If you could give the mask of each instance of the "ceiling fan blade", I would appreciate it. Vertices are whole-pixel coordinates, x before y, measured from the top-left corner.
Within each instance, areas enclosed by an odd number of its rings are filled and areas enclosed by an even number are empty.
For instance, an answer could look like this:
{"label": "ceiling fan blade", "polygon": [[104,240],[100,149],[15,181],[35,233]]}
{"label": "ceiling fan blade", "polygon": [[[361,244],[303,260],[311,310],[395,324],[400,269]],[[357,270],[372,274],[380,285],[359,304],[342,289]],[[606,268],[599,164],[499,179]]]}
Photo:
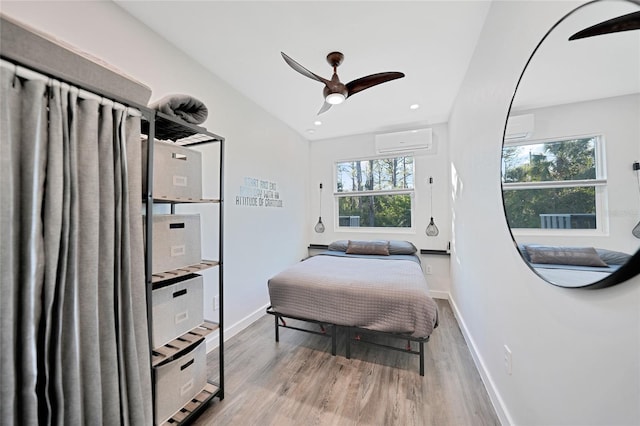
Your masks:
{"label": "ceiling fan blade", "polygon": [[568,40],[573,40],[600,35],[618,32],[640,29],[640,11],[638,11],[607,20],[582,30],[572,35]]}
{"label": "ceiling fan blade", "polygon": [[329,82],[329,81],[308,70],[287,55],[282,51],[281,54],[286,63],[292,67],[295,70],[305,76],[312,79],[324,83],[326,86]]}
{"label": "ceiling fan blade", "polygon": [[384,72],[363,77],[352,81],[346,84],[348,92],[348,96],[352,95],[366,89],[385,82],[401,78],[405,76],[405,74],[400,72]]}
{"label": "ceiling fan blade", "polygon": [[317,115],[319,115],[327,111],[331,108],[332,104],[329,103],[325,101],[318,113]]}

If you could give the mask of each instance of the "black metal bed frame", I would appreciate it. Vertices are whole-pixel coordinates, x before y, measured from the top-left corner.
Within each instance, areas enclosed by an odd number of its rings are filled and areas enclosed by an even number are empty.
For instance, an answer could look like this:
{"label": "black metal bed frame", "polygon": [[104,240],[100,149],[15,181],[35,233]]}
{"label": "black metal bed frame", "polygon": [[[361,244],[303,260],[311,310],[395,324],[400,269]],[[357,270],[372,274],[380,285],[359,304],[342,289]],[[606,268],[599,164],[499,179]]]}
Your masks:
{"label": "black metal bed frame", "polygon": [[[266,313],[274,316],[275,336],[275,341],[279,343],[279,328],[286,328],[305,332],[326,337],[331,337],[332,341],[331,346],[331,353],[334,357],[337,352],[337,329],[342,328],[347,329],[346,350],[346,358],[351,360],[351,346],[352,342],[368,344],[390,350],[393,350],[405,353],[414,354],[419,356],[419,368],[420,376],[424,376],[424,343],[429,342],[430,336],[419,338],[396,333],[378,331],[352,326],[344,326],[316,320],[278,313],[270,306],[266,308]],[[371,340],[363,340],[361,335],[376,335],[405,340],[407,341],[407,346],[403,348],[379,343]],[[297,327],[287,324],[284,318],[289,319],[297,320],[320,325],[321,331],[316,331]],[[418,342],[418,350],[413,350],[411,343]],[[330,327],[331,332],[327,333],[325,326]]]}

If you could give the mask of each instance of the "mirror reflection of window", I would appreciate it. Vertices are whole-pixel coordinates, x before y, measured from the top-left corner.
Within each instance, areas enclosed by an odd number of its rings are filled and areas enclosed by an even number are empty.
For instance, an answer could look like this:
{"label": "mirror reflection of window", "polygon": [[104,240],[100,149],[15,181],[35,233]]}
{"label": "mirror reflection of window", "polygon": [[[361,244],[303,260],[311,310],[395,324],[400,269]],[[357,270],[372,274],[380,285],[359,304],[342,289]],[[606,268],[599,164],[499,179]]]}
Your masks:
{"label": "mirror reflection of window", "polygon": [[559,140],[552,140],[544,142],[505,142],[502,155],[502,171],[504,204],[510,229],[597,229],[597,224],[603,222],[604,212],[596,207],[600,204],[595,200],[605,195],[606,182],[602,158],[603,146],[600,136]]}

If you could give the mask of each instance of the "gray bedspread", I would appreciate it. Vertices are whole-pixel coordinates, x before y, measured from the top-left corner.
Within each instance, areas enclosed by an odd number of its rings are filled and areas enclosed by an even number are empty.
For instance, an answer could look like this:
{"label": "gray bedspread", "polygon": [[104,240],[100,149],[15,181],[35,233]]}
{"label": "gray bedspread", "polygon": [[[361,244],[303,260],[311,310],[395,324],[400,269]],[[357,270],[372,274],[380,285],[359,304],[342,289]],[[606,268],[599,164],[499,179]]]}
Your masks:
{"label": "gray bedspread", "polygon": [[371,330],[404,334],[420,338],[429,337],[437,323],[437,305],[429,296],[424,275],[419,264],[407,259],[398,259],[390,256],[386,259],[375,258],[327,256],[318,255],[290,267],[271,278],[268,283],[272,309],[277,313],[345,326],[354,326]]}

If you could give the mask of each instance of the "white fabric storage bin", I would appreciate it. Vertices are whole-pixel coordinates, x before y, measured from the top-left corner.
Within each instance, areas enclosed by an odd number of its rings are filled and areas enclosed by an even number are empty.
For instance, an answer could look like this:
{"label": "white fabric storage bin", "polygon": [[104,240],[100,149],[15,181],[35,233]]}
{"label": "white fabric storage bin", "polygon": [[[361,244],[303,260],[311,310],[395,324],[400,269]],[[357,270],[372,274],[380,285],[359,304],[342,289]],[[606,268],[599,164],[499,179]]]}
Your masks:
{"label": "white fabric storage bin", "polygon": [[[153,175],[153,195],[155,199],[182,200],[200,200],[202,196],[202,153],[173,143],[154,141]],[[147,141],[143,140],[143,151],[142,160],[143,176],[146,176],[147,154],[146,156]],[[146,180],[143,178],[143,193],[146,194]]]}
{"label": "white fabric storage bin", "polygon": [[203,339],[193,350],[166,364],[155,367],[155,381],[156,385],[155,412],[156,424],[162,424],[178,411],[201,391],[206,385],[207,381],[205,340]]}
{"label": "white fabric storage bin", "polygon": [[152,273],[164,272],[199,263],[201,262],[201,238],[200,215],[196,214],[189,215],[153,215],[152,268]]}
{"label": "white fabric storage bin", "polygon": [[170,285],[153,290],[152,295],[152,313],[153,317],[152,338],[153,348],[157,348],[165,344],[198,326],[203,322],[203,279],[200,275],[174,283]]}

